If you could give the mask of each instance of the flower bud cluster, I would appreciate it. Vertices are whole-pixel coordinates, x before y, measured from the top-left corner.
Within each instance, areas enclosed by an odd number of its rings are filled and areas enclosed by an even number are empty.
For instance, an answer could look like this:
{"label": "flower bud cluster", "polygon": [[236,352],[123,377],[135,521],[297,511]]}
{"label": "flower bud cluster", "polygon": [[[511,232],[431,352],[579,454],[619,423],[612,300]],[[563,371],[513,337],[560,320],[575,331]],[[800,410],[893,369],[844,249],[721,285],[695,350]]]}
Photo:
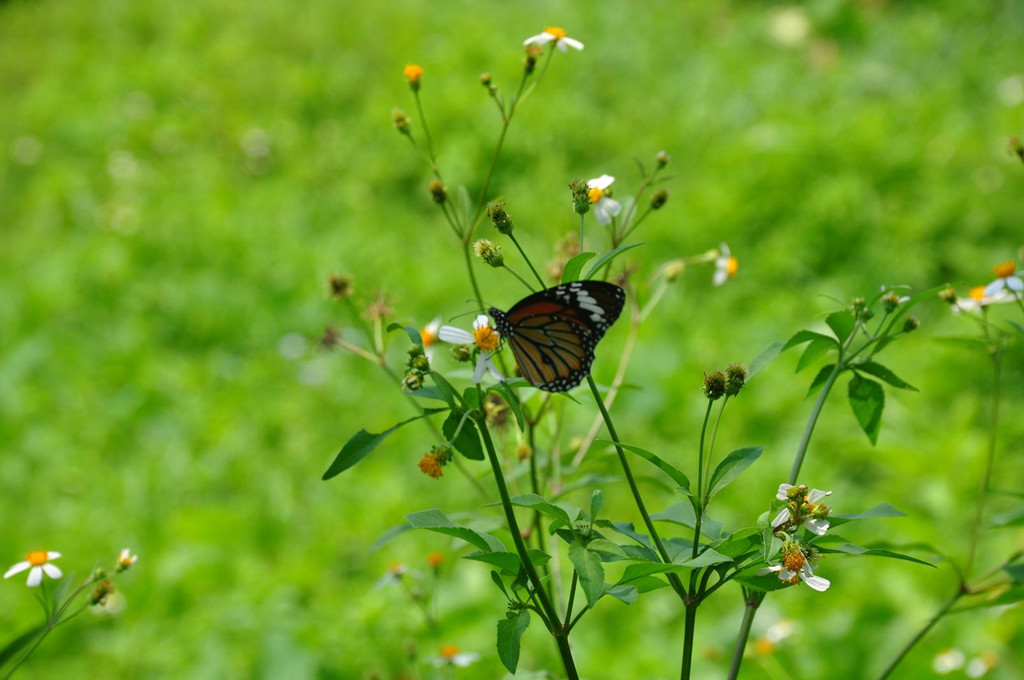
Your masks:
{"label": "flower bud cluster", "polygon": [[496,268],[504,266],[504,258],[500,247],[489,240],[485,239],[480,239],[474,243],[474,253],[487,264]]}
{"label": "flower bud cluster", "polygon": [[735,363],[729,365],[725,371],[716,371],[705,375],[702,391],[707,399],[714,401],[724,396],[732,397],[737,395],[744,385],[748,374],[747,369],[741,364]]}
{"label": "flower bud cluster", "polygon": [[436,479],[443,475],[443,468],[451,459],[453,455],[451,448],[447,447],[435,446],[429,452],[425,453],[418,466],[423,474]]}
{"label": "flower bud cluster", "polygon": [[414,344],[409,347],[407,365],[408,372],[403,381],[403,387],[409,391],[418,391],[423,385],[424,379],[430,371],[430,365],[423,346],[419,344]]}

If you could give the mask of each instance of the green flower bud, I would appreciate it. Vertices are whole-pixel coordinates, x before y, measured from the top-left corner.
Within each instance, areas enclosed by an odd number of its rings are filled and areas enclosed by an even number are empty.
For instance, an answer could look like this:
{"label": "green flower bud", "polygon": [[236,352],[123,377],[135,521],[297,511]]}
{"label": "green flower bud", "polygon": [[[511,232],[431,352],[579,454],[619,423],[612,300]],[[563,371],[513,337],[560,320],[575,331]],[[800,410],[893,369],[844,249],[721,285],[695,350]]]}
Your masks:
{"label": "green flower bud", "polygon": [[705,375],[703,386],[703,393],[709,400],[713,401],[718,399],[725,395],[727,382],[725,374],[720,371],[716,371],[712,373]]}

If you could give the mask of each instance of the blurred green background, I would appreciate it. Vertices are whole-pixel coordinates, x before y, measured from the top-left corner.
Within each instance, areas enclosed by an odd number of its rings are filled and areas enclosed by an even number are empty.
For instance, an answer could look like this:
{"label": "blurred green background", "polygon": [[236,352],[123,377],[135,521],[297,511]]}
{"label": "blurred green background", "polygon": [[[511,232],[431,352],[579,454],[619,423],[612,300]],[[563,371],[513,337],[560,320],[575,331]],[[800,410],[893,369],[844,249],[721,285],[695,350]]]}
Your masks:
{"label": "blurred green background", "polygon": [[[354,275],[360,305],[384,290],[398,320],[415,325],[468,312],[470,294],[454,240],[426,193],[427,170],[390,124],[392,106],[415,110],[401,67],[412,60],[426,68],[422,93],[448,182],[477,190],[500,125],[477,75],[489,70],[506,93],[518,83],[522,40],[553,24],[586,44],[584,52],[559,55],[514,122],[492,190],[507,200],[524,246],[542,262],[574,224],[565,187],[571,179],[613,174],[622,197],[638,185],[633,158],[671,153],[670,203],[640,229],[639,281],[663,261],[728,243],[741,262],[738,277],[713,289],[710,268],[690,268],[644,328],[628,391],[614,409],[621,436],[687,467],[696,445],[702,373],[753,357],[767,344],[813,325],[840,300],[872,295],[882,285],[980,285],[1021,247],[1024,167],[1006,151],[1008,136],[1024,134],[1024,3],[819,1],[800,6],[761,2],[692,3],[446,2],[67,2],[14,0],[0,5],[0,558],[12,564],[33,548],[60,550],[59,567],[82,576],[127,544],[141,560],[118,584],[126,606],[117,618],[84,616],[50,636],[23,672],[34,677],[433,677],[429,666],[409,663],[409,649],[426,658],[447,642],[483,655],[462,677],[502,677],[493,649],[494,623],[505,610],[483,567],[438,535],[407,533],[371,553],[375,540],[410,512],[439,506],[454,515],[481,507],[464,477],[425,478],[415,465],[431,442],[425,428],[406,427],[360,466],[327,483],[319,479],[341,444],[361,426],[377,432],[412,414],[379,370],[354,356],[315,350],[323,326],[334,322],[346,338],[362,341],[323,284],[332,271]],[[838,390],[826,409],[802,477],[810,485],[832,490],[835,512],[854,512],[888,500],[910,516],[850,528],[850,540],[925,541],[962,556],[985,445],[990,378],[986,358],[935,341],[975,329],[938,302],[920,306],[921,330],[891,349],[887,363],[922,392],[890,392],[879,444],[870,447]],[[799,627],[772,655],[749,658],[743,677],[869,677],[954,588],[955,574],[899,562],[836,558],[819,570],[834,584],[824,595],[799,587],[769,598],[754,629],[788,618]],[[785,355],[759,376],[726,415],[717,450],[764,444],[762,461],[720,497],[716,515],[736,526],[754,521],[786,475],[811,404],[802,398],[813,371],[794,376],[795,356]],[[590,678],[676,677],[683,615],[664,590],[628,608],[608,600],[573,633],[578,666]],[[928,677],[934,655],[948,647],[998,660],[988,677],[1024,678],[1022,612],[1010,609],[961,615],[943,622],[908,659],[900,677]],[[997,477],[1001,488],[1020,489],[1024,479],[1022,353],[1009,353]],[[434,549],[447,555],[436,597],[441,634],[432,637],[401,589],[374,587],[390,563],[403,562],[422,573]],[[742,610],[734,590],[701,611],[696,677],[722,677]],[[0,583],[0,642],[36,622],[38,606],[19,578]],[[559,668],[536,620],[525,638],[522,669]],[[506,308],[523,293],[509,277],[480,269],[485,295]],[[615,327],[602,345],[594,374],[609,381],[626,331]],[[1019,534],[988,534],[982,565],[1021,545]],[[624,486],[603,488],[611,516],[636,521]],[[591,421],[590,408],[570,405],[563,447]],[[644,479],[653,509],[676,501],[658,481]],[[593,453],[584,473],[614,472],[604,452]],[[494,489],[484,465],[469,464],[488,490]]]}

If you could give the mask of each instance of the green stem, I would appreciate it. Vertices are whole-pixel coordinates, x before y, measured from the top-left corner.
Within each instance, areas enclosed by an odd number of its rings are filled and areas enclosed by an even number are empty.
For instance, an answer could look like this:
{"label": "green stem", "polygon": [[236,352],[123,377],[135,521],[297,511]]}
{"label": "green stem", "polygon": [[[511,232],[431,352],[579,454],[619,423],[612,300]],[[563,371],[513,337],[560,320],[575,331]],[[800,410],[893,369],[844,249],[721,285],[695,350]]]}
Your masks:
{"label": "green stem", "polygon": [[[613,423],[607,410],[593,377],[588,374],[587,379],[593,395],[604,420],[610,436],[614,444],[625,476],[636,504],[649,534],[664,563],[671,563],[670,557],[652,521],[641,496]],[[677,574],[670,573],[666,575],[673,588],[680,597],[685,600],[688,596],[684,587]]]}
{"label": "green stem", "polygon": [[485,305],[475,274],[472,264],[472,257],[470,251],[471,246],[468,240],[463,240],[463,253],[468,275],[473,289],[474,295],[480,309],[484,309]]}
{"label": "green stem", "polygon": [[501,267],[510,273],[532,292],[535,292],[535,290],[528,281],[527,281],[521,276],[507,265],[503,264],[502,263]]}
{"label": "green stem", "polygon": [[757,610],[764,598],[765,593],[753,592],[748,592],[744,588],[745,602],[745,608],[732,659],[728,676],[728,680],[736,680],[741,666],[746,645]]}
{"label": "green stem", "polygon": [[709,399],[701,430],[699,444],[698,476],[697,489],[697,504],[695,508],[695,516],[694,535],[691,558],[695,559],[698,555],[702,523],[702,516],[705,505],[704,500],[706,495],[704,491],[704,480],[703,476],[705,453],[705,439],[707,428],[710,418],[712,407],[714,402]]}
{"label": "green stem", "polygon": [[823,388],[813,408],[798,448],[788,479],[788,484],[796,484],[807,450],[811,436],[826,399],[841,371],[843,366],[842,359],[838,359]]}
{"label": "green stem", "polygon": [[1002,354],[1001,346],[992,349],[993,371],[993,379],[991,417],[988,445],[983,475],[977,497],[974,517],[970,533],[968,552],[963,571],[963,581],[970,579],[970,573],[976,553],[983,517],[983,512],[989,489],[996,451],[996,440],[1000,401]]}
{"label": "green stem", "polygon": [[568,642],[568,632],[559,625],[559,616],[543,585],[535,566],[530,558],[515,515],[500,463],[484,419],[480,417],[477,422],[488,456],[506,520],[514,545],[533,588],[533,594],[537,599],[543,611],[543,617],[550,633],[554,636],[569,680],[575,680],[579,678]]}
{"label": "green stem", "polygon": [[[508,235],[526,262],[539,283],[542,289],[546,288],[545,282],[535,268],[532,262],[511,231]],[[528,288],[529,284],[527,284]]]}
{"label": "green stem", "polygon": [[878,677],[878,680],[883,680],[888,677],[909,652],[935,625],[952,607],[965,593],[965,590],[961,587],[932,617],[904,646],[890,663],[881,673]]}
{"label": "green stem", "polygon": [[685,609],[684,639],[683,654],[681,663],[680,676],[681,680],[687,680],[690,678],[693,653],[693,646],[698,602],[686,602]]}

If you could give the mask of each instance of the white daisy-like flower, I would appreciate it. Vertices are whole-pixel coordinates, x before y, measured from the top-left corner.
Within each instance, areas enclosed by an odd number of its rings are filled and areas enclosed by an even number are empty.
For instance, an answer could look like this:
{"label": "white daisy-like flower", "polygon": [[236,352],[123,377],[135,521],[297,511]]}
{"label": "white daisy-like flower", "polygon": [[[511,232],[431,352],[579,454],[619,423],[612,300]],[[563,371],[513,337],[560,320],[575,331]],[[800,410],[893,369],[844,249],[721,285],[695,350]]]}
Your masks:
{"label": "white daisy-like flower", "polygon": [[117,571],[124,571],[128,569],[138,561],[138,555],[131,553],[130,548],[125,548],[120,551],[117,560]]}
{"label": "white daisy-like flower", "polygon": [[527,46],[534,44],[542,46],[551,42],[555,42],[556,47],[563,52],[568,52],[567,48],[571,47],[577,50],[584,50],[584,44],[567,36],[566,32],[563,28],[557,27],[548,27],[541,33],[530,37],[525,40],[523,45]]}
{"label": "white daisy-like flower", "polygon": [[436,667],[450,666],[467,667],[480,658],[478,654],[471,652],[462,652],[456,645],[444,645],[440,651],[440,656],[431,659],[431,663]]}
{"label": "white daisy-like flower", "polygon": [[715,271],[713,277],[713,285],[720,286],[730,279],[733,278],[738,270],[738,260],[731,253],[727,244],[721,243],[719,249],[719,254],[715,261]]}
{"label": "white daisy-like flower", "polygon": [[814,590],[820,592],[826,591],[830,586],[830,581],[822,577],[814,575],[812,567],[806,563],[795,573],[781,564],[772,565],[758,570],[757,575],[764,575],[770,573],[777,573],[779,580],[785,583],[793,583],[797,578]]}
{"label": "white daisy-like flower", "polygon": [[27,587],[38,587],[42,582],[44,573],[52,579],[60,579],[63,575],[62,571],[49,562],[60,557],[61,553],[53,551],[33,551],[26,554],[26,559],[11,566],[4,574],[5,579],[22,572],[28,570]]}
{"label": "white daisy-like flower", "polygon": [[1024,289],[1024,280],[1019,276],[1015,275],[1016,267],[1016,263],[1011,260],[992,267],[997,279],[986,286],[983,293],[987,296],[994,296],[1003,291],[1007,291],[1011,297],[1020,297]]}
{"label": "white daisy-like flower", "polygon": [[952,312],[956,314],[977,312],[979,310],[990,305],[995,304],[1009,303],[1015,300],[1015,296],[1005,289],[999,290],[990,296],[987,292],[988,287],[984,286],[976,286],[970,290],[967,298],[957,298],[952,306]]}
{"label": "white daisy-like flower", "polygon": [[438,336],[442,341],[459,345],[473,345],[479,349],[479,356],[473,374],[473,383],[481,382],[484,372],[490,372],[497,380],[503,380],[503,376],[498,371],[491,358],[492,354],[500,347],[500,335],[492,326],[488,315],[480,314],[474,320],[472,333],[449,325],[441,326],[438,332]]}
{"label": "white daisy-like flower", "polygon": [[605,174],[587,181],[589,200],[593,207],[595,217],[600,224],[606,225],[610,223],[613,217],[617,216],[621,210],[621,204],[606,195],[606,190],[616,179],[612,176]]}
{"label": "white daisy-like flower", "polygon": [[951,673],[952,671],[961,669],[966,661],[964,653],[958,649],[950,648],[941,652],[935,656],[932,663],[932,667],[935,672],[943,675]]}
{"label": "white daisy-like flower", "polygon": [[789,501],[788,490],[794,487],[795,485],[784,483],[779,485],[776,497],[778,500],[785,501]]}
{"label": "white daisy-like flower", "polygon": [[776,530],[790,520],[791,512],[788,506],[782,508],[772,521],[771,526],[773,530]]}
{"label": "white daisy-like flower", "polygon": [[[825,534],[830,525],[829,520],[824,517],[817,517],[811,516],[805,520],[804,525],[809,531],[820,536]],[[808,494],[807,499],[807,505],[812,506],[818,504],[818,502],[832,493],[831,491],[824,491],[816,489],[812,489]],[[824,512],[828,512],[827,507]]]}

